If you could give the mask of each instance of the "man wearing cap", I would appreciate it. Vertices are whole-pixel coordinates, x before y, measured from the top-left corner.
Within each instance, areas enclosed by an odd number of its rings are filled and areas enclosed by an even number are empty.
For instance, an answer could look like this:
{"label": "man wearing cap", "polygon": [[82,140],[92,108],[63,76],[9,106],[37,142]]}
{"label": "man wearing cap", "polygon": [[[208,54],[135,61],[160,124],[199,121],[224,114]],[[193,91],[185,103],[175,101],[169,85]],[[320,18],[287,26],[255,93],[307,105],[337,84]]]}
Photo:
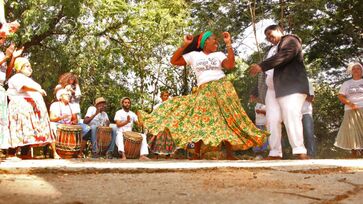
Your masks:
{"label": "man wearing cap", "polygon": [[[124,147],[123,132],[128,131],[132,131],[133,124],[136,123],[136,125],[140,126],[137,115],[133,112],[130,110],[131,106],[131,99],[128,97],[123,97],[120,102],[122,107],[122,109],[117,111],[114,119],[116,123],[118,129],[117,131],[116,144],[121,155],[121,159],[126,160],[126,156],[124,152]],[[149,154],[147,142],[145,133],[140,135],[143,137],[140,152],[140,160],[148,160],[150,159],[146,156]]]}
{"label": "man wearing cap", "polygon": [[[88,109],[83,122],[84,124],[88,124],[91,128],[91,135],[92,151],[93,157],[98,157],[97,140],[97,128],[100,126],[107,126],[107,128],[110,124],[109,118],[107,113],[105,112],[106,108],[106,100],[102,97],[100,97],[95,100],[94,106],[90,106]],[[112,154],[114,150],[116,135],[117,128],[116,127],[112,127],[112,139],[108,149],[106,153],[106,157],[110,159],[112,158]]]}

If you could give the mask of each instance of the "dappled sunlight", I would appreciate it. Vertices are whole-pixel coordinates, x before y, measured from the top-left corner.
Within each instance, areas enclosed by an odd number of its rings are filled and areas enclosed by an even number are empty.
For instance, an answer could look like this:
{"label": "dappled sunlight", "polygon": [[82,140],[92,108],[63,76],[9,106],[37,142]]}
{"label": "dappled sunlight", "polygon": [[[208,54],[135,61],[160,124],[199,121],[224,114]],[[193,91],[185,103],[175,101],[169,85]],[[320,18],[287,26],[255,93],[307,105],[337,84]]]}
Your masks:
{"label": "dappled sunlight", "polygon": [[[61,196],[61,192],[57,190],[54,186],[45,180],[45,179],[35,175],[28,175],[22,174],[16,175],[16,177],[9,175],[2,174],[0,177],[1,182],[0,185],[0,194],[10,196],[21,196],[25,195],[30,196],[40,196],[38,197],[46,196],[47,198],[52,197],[52,198]],[[6,188],[2,188],[1,186],[6,186]]]}

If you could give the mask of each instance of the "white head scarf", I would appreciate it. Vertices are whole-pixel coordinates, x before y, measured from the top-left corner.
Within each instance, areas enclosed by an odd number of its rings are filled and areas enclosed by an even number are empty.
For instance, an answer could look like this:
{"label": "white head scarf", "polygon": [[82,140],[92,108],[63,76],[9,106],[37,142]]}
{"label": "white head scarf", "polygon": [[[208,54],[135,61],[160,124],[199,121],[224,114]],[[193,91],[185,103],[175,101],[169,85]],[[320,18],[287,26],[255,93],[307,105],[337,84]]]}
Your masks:
{"label": "white head scarf", "polygon": [[362,71],[362,75],[363,73],[363,66],[358,62],[353,62],[349,64],[347,68],[347,73],[351,75],[352,73],[352,71],[353,67],[358,65],[361,69]]}
{"label": "white head scarf", "polygon": [[70,92],[65,89],[61,89],[57,91],[56,96],[57,100],[61,100],[60,99],[63,94],[65,94],[71,95]]}

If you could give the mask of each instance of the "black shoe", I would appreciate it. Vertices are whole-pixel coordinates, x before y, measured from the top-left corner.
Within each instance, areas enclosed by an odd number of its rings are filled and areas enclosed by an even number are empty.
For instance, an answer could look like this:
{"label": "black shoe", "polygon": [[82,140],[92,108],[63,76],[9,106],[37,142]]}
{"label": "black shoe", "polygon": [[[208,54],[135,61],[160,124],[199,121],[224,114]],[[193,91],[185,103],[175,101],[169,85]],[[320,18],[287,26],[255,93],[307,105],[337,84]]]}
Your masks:
{"label": "black shoe", "polygon": [[113,156],[112,152],[107,152],[106,155],[107,160],[108,159],[112,159],[113,157]]}
{"label": "black shoe", "polygon": [[99,158],[99,154],[97,153],[92,153],[92,158]]}

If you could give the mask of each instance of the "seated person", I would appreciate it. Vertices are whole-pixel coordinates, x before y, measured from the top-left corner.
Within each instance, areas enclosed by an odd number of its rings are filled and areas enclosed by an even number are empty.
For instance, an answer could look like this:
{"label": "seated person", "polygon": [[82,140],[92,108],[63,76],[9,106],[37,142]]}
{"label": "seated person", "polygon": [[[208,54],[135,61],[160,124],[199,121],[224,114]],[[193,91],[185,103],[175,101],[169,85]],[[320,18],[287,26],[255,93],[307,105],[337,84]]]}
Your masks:
{"label": "seated person", "polygon": [[78,119],[77,114],[78,114],[70,103],[70,101],[71,93],[64,89],[60,89],[62,90],[57,91],[56,97],[58,101],[55,102],[51,104],[50,109],[50,120],[52,123],[53,128],[55,133],[58,125],[59,124],[80,125],[82,128],[82,140],[81,149],[79,157],[83,157],[83,149],[85,148],[87,139],[86,136],[90,129],[86,124],[78,123]]}
{"label": "seated person", "polygon": [[[88,109],[83,122],[84,124],[88,124],[91,128],[91,133],[92,151],[93,155],[97,155],[98,156],[99,151],[97,147],[97,128],[100,126],[107,126],[107,128],[110,124],[109,117],[108,119],[108,114],[105,112],[106,108],[106,100],[102,97],[100,97],[95,100],[95,106],[90,106]],[[111,160],[114,149],[116,136],[117,134],[117,127],[112,127],[112,139],[108,149],[107,148],[106,157],[110,159]]]}
{"label": "seated person", "polygon": [[[116,144],[121,155],[121,159],[126,160],[126,156],[124,150],[124,143],[123,132],[128,131],[132,131],[132,128],[134,123],[139,126],[142,125],[138,123],[138,118],[136,114],[130,110],[131,106],[131,99],[127,97],[125,97],[121,99],[121,103],[122,109],[117,111],[114,119],[116,123],[118,129],[117,131]],[[142,142],[140,152],[140,160],[149,160],[149,158],[145,155],[149,155],[148,148],[148,147],[145,134],[141,134],[142,138]]]}
{"label": "seated person", "polygon": [[167,90],[163,90],[162,92],[161,90],[160,97],[162,101],[154,106],[153,108],[154,110],[158,108],[162,103],[169,99],[170,94]]}

